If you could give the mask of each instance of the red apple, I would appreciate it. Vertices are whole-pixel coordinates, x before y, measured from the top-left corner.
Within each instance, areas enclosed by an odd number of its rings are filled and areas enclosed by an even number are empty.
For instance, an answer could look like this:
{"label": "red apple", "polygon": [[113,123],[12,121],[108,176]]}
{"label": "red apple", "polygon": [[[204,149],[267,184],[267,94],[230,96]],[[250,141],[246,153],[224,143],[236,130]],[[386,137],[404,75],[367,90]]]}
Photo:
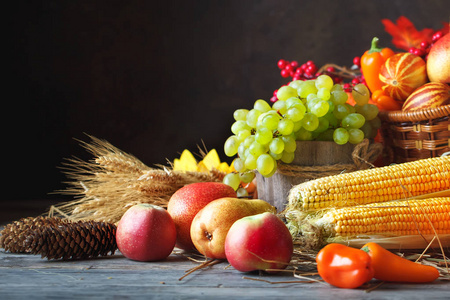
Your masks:
{"label": "red apple", "polygon": [[192,221],[197,213],[205,206],[212,201],[224,197],[237,197],[237,195],[233,188],[223,183],[217,182],[200,182],[187,185],[181,188],[174,193],[169,200],[167,210],[174,221],[177,232],[177,236],[176,247],[185,250],[194,250],[195,248],[190,235],[190,229]]}
{"label": "red apple", "polygon": [[427,57],[427,69],[428,77],[430,81],[435,82],[450,83],[450,33],[448,33],[437,41],[433,44]]}
{"label": "red apple", "polygon": [[244,217],[260,214],[264,212],[276,212],[276,208],[264,200],[258,199],[228,198],[217,199],[209,203],[197,213],[192,222],[190,230],[191,237],[195,247],[199,252],[207,257],[217,259],[226,259],[225,248],[225,242],[228,231],[236,221]]}
{"label": "red apple", "polygon": [[164,259],[169,256],[175,247],[176,237],[176,230],[174,222],[168,212],[163,208],[149,204],[137,204],[128,209],[122,217],[117,226],[116,235],[116,240],[119,251],[127,258],[138,261],[155,261]]}
{"label": "red apple", "polygon": [[273,213],[266,212],[261,214],[245,217],[235,222],[228,231],[225,242],[225,251],[228,262],[236,269],[242,272],[248,272],[258,270],[264,270],[273,269],[267,273],[276,273],[280,270],[286,268],[290,261],[293,253],[293,239],[288,229],[282,220]]}

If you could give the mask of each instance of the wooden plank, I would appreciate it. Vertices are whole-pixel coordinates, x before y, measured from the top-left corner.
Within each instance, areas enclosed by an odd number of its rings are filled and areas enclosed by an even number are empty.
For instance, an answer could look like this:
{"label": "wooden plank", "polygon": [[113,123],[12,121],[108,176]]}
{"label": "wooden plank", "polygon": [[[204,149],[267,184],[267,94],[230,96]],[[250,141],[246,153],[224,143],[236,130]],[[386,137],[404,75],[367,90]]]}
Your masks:
{"label": "wooden plank", "polygon": [[[79,299],[143,298],[166,299],[227,299],[232,298],[247,299],[264,298],[279,299],[289,297],[300,297],[304,299],[320,299],[341,298],[358,299],[364,298],[381,299],[444,299],[450,290],[450,282],[438,280],[430,284],[398,284],[386,283],[370,293],[366,293],[364,288],[350,290],[335,288],[323,282],[305,283],[274,283],[300,280],[287,273],[272,275],[261,273],[242,273],[235,270],[225,262],[197,271],[180,280],[187,270],[199,264],[189,260],[185,256],[173,254],[166,260],[157,262],[139,262],[128,260],[118,253],[113,256],[95,259],[71,261],[49,261],[33,255],[5,253],[3,250],[0,254],[0,291],[1,299],[46,299],[50,298]],[[372,287],[378,282],[371,282]]]}

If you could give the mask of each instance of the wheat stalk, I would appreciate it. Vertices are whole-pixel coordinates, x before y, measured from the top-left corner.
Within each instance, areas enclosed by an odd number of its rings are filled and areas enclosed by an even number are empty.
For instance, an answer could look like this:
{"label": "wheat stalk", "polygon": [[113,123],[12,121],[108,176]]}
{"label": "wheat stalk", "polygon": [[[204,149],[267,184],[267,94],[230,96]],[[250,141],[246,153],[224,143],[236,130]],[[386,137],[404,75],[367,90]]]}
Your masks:
{"label": "wheat stalk", "polygon": [[70,180],[66,182],[67,188],[58,192],[62,194],[75,196],[73,200],[55,205],[50,208],[49,215],[59,215],[64,218],[72,220],[91,220],[117,223],[128,208],[139,203],[147,203],[165,207],[174,192],[185,185],[192,183],[210,181],[222,181],[225,174],[217,169],[208,173],[198,172],[188,172],[174,171],[171,166],[158,166],[154,168],[150,168],[134,156],[123,152],[108,142],[94,137],[90,136],[91,143],[81,141],[81,145],[95,157],[87,162],[77,158],[67,159],[63,166],[63,171]]}

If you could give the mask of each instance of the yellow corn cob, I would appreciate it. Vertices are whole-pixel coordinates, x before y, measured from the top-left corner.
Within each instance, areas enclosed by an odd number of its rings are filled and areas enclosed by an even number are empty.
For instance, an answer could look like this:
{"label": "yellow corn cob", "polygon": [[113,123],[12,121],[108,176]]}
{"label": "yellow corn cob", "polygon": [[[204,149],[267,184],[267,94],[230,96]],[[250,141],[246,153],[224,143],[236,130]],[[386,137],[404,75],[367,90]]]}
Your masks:
{"label": "yellow corn cob", "polygon": [[319,249],[329,243],[340,243],[354,247],[360,247],[370,241],[377,243],[388,249],[422,249],[430,244],[434,246],[450,247],[450,197],[435,197],[437,198],[420,199],[398,200],[381,203],[375,203],[350,207],[336,208],[301,216],[300,220],[296,219],[297,215],[292,211],[288,216],[288,226],[296,244],[305,249]]}
{"label": "yellow corn cob", "polygon": [[292,188],[289,195],[287,211],[294,210],[308,211],[336,207],[351,206],[402,199],[450,189],[450,156],[442,156],[382,167],[329,176],[305,182]]}
{"label": "yellow corn cob", "polygon": [[382,203],[374,203],[366,205],[334,209],[327,211],[314,225],[319,226],[325,230],[325,236],[330,237],[336,237],[340,236],[347,237],[353,237],[369,235],[397,236],[416,235],[450,234],[450,197],[440,197],[435,198],[416,200],[405,200],[393,201]]}

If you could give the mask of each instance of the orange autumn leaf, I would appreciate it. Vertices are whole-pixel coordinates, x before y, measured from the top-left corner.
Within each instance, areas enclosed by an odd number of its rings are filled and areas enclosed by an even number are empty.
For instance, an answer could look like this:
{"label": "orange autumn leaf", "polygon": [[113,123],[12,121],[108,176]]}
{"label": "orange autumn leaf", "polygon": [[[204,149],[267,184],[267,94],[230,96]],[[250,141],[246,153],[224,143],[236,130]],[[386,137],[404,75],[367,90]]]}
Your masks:
{"label": "orange autumn leaf", "polygon": [[433,35],[435,31],[433,29],[427,28],[420,31],[417,30],[412,22],[405,16],[400,16],[397,20],[395,25],[391,20],[386,19],[382,19],[382,22],[385,27],[385,31],[393,37],[392,42],[393,45],[398,48],[407,51],[412,47],[419,48],[422,41],[431,42]]}

